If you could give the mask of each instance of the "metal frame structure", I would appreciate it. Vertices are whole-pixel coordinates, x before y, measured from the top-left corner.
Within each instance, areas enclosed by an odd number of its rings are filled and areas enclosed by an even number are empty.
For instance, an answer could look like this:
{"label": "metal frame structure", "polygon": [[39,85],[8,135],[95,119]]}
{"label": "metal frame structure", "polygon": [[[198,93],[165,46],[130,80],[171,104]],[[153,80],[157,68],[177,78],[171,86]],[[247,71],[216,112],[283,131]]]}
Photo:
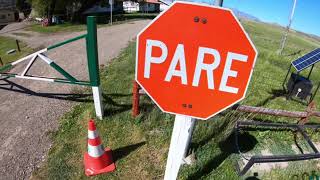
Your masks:
{"label": "metal frame structure", "polygon": [[[254,121],[237,121],[235,128],[235,142],[239,153],[244,159],[248,160],[248,163],[244,166],[242,170],[240,170],[240,167],[238,163],[236,165],[237,171],[240,176],[242,176],[247,173],[248,170],[256,163],[261,163],[282,162],[295,161],[315,159],[320,158],[320,154],[319,151],[311,140],[307,133],[306,134],[305,128],[319,129],[320,125],[307,125],[291,124],[273,123],[269,123]],[[258,126],[266,128],[289,129],[294,130],[297,132],[301,133],[304,138],[308,144],[312,149],[315,152],[311,153],[304,154],[288,155],[269,155],[265,156],[259,155],[255,155],[249,158],[245,157],[240,150],[238,142],[238,136],[239,130],[244,129],[250,127],[258,127]]]}
{"label": "metal frame structure", "polygon": [[[31,54],[14,62],[5,65],[0,67],[0,77],[18,78],[23,79],[43,81],[50,82],[54,82],[71,84],[78,85],[91,86],[92,88],[97,118],[102,119],[103,117],[103,109],[101,92],[100,87],[99,64],[98,59],[97,36],[97,32],[96,17],[92,16],[87,16],[87,34],[81,35],[56,44],[50,46],[46,48]],[[44,54],[44,53],[48,51],[62,46],[69,43],[79,40],[85,38],[86,40],[86,47],[89,76],[90,81],[86,81],[78,80],[66,71],[56,63]],[[62,75],[66,79],[57,78],[43,77],[28,75],[27,74],[30,69],[34,63],[38,58],[45,62]],[[11,73],[6,73],[11,69],[18,64],[26,61],[29,60],[23,71],[17,74]]]}

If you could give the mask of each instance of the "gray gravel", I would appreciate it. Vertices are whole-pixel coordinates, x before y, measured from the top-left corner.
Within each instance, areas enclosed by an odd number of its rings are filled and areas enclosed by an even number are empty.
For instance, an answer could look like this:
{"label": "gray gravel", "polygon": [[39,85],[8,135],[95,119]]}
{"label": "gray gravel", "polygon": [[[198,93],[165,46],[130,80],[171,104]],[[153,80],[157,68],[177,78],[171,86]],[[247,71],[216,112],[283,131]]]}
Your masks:
{"label": "gray gravel", "polygon": [[[47,134],[57,130],[58,126],[58,119],[72,107],[76,102],[66,100],[62,97],[68,97],[68,93],[74,92],[75,86],[34,81],[17,79],[0,79],[0,175],[0,179],[28,179],[34,169],[41,165],[45,158],[52,143]],[[102,28],[98,29],[98,36],[99,56],[100,64],[105,64],[118,55],[121,50],[127,46],[128,42],[134,38],[141,29],[147,25],[149,21],[136,21],[125,24]],[[77,78],[83,80],[87,79],[86,55],[84,39],[46,53],[49,57]],[[86,32],[62,33],[50,35],[44,35],[36,33],[30,33],[33,37],[21,37],[10,33],[0,34],[10,36],[24,41],[33,48],[37,48],[54,44],[55,43],[84,33]],[[43,75],[53,77],[61,77],[56,72],[38,60],[30,71],[30,74],[37,75]],[[60,98],[50,98],[44,97],[47,93],[52,94],[58,94]],[[12,71],[16,71],[23,67],[17,67]],[[17,31],[27,33],[22,30]]]}

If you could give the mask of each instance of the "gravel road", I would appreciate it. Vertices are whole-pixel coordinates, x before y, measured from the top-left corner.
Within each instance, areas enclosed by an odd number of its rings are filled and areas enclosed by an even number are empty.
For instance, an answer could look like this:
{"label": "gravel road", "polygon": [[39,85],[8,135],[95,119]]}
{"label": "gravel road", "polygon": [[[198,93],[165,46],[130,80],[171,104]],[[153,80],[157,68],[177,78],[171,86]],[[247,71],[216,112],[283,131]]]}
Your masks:
{"label": "gravel road", "polygon": [[[58,130],[58,120],[65,112],[69,111],[76,102],[67,100],[70,93],[74,92],[75,86],[17,79],[0,79],[0,175],[0,179],[28,179],[34,169],[38,167],[45,159],[52,142],[48,136],[48,133]],[[150,22],[146,20],[142,20],[98,29],[98,35],[99,57],[100,64],[105,64],[118,55],[121,49],[125,48],[129,41],[133,39],[139,31]],[[83,80],[87,79],[86,53],[84,40],[80,40],[46,53],[49,57],[77,78]],[[25,42],[30,46],[34,48],[44,47],[77,36],[86,32],[62,33],[50,35],[46,35],[19,30],[12,34],[12,32],[1,34],[19,39]],[[61,77],[56,72],[41,61],[36,61],[29,74],[35,75],[55,77]],[[16,36],[17,32],[29,33],[31,37],[20,36]],[[16,71],[22,67],[17,67],[12,71]]]}

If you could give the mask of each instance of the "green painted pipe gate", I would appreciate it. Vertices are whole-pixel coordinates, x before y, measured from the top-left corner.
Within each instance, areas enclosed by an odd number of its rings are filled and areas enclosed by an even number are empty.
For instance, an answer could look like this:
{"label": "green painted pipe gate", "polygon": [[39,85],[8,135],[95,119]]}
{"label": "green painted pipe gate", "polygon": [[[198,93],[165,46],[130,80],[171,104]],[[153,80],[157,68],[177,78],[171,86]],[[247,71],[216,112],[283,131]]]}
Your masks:
{"label": "green painted pipe gate", "polygon": [[[0,68],[0,77],[8,77],[24,79],[34,80],[63,83],[79,85],[91,86],[93,93],[96,115],[99,119],[103,119],[103,109],[101,93],[100,84],[99,67],[98,56],[97,33],[96,17],[92,16],[87,16],[87,34],[81,35],[76,37],[53,45],[29,55],[14,62],[5,65]],[[69,43],[79,40],[85,38],[86,40],[86,44],[87,58],[89,77],[89,81],[78,80],[45,55],[44,53],[48,51],[62,46]],[[57,78],[41,77],[37,76],[27,75],[27,73],[37,58],[41,59],[53,68],[62,75],[65,79]],[[18,64],[28,60],[30,61],[25,68],[21,73],[15,74],[6,72]]]}

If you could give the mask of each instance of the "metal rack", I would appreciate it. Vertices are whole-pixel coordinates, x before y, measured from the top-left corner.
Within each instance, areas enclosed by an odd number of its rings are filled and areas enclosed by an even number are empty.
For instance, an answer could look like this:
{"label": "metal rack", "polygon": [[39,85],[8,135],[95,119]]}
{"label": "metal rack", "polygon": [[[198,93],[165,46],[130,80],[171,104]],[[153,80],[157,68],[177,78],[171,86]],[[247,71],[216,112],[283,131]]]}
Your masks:
{"label": "metal rack", "polygon": [[[274,123],[270,123],[254,121],[237,121],[235,128],[235,140],[238,152],[239,152],[240,156],[241,156],[248,160],[248,164],[247,162],[241,171],[240,167],[238,162],[236,165],[237,171],[240,176],[242,176],[247,173],[250,168],[256,163],[265,163],[284,162],[293,161],[308,160],[320,158],[320,154],[319,151],[314,144],[308,135],[305,130],[307,128],[315,129],[319,129],[320,125],[306,125],[292,124]],[[304,138],[313,151],[312,153],[303,154],[289,155],[269,155],[265,156],[261,155],[255,155],[249,158],[244,157],[243,153],[240,151],[238,139],[239,131],[247,128],[249,127],[260,127],[267,128],[286,129],[290,129],[300,133]]]}

